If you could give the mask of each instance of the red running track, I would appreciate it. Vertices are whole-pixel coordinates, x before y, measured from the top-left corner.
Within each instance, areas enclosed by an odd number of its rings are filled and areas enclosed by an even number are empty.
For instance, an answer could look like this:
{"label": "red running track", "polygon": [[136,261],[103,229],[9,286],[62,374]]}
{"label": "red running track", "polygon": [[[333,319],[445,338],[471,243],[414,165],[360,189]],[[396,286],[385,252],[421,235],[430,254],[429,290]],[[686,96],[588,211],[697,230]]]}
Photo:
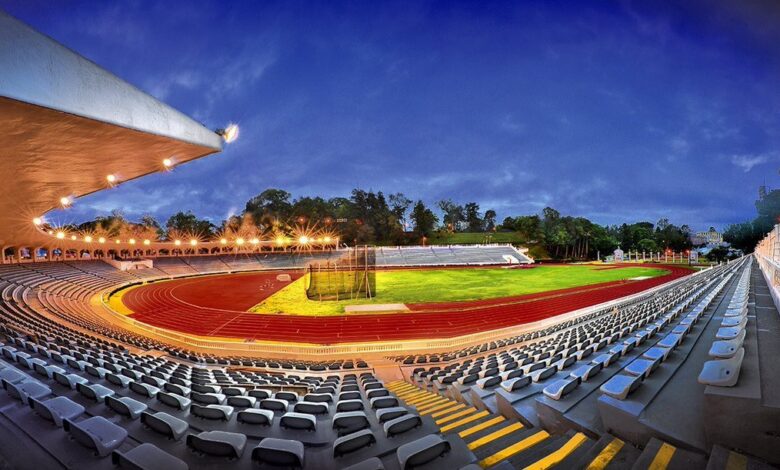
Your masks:
{"label": "red running track", "polygon": [[[275,281],[278,272],[224,275],[156,283],[130,290],[123,298],[124,304],[134,312],[133,318],[151,325],[203,336],[233,337],[242,339],[330,344],[358,342],[445,338],[508,327],[540,320],[636,293],[693,273],[688,268],[660,265],[644,265],[648,267],[660,267],[669,271],[667,275],[639,281],[618,281],[507,298],[478,301],[410,305],[413,313],[358,315],[331,317],[318,317],[249,313],[245,311],[286,284]],[[294,280],[299,274],[290,273]]]}

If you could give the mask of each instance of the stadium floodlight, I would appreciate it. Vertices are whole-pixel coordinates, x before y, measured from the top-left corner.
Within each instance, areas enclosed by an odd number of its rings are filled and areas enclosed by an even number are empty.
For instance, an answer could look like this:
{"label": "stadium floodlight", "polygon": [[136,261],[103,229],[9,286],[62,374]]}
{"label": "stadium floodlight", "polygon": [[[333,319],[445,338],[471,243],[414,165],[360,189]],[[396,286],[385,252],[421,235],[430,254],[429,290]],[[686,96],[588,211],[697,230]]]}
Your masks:
{"label": "stadium floodlight", "polygon": [[61,231],[58,231],[56,234],[56,238],[60,239],[64,239],[65,237],[65,233]]}
{"label": "stadium floodlight", "polygon": [[100,237],[98,240],[98,242],[102,244],[106,242],[106,239],[104,237]]}
{"label": "stadium floodlight", "polygon": [[169,170],[170,169],[175,165],[175,161],[171,158],[165,158],[161,161],[166,170],[167,169]]}
{"label": "stadium floodlight", "polygon": [[60,203],[63,208],[67,208],[71,206],[73,202],[73,199],[69,196],[64,196],[60,198]]}
{"label": "stadium floodlight", "polygon": [[149,239],[145,239],[143,242],[143,244],[148,246],[149,244],[150,246],[151,241]]}
{"label": "stadium floodlight", "polygon": [[236,241],[236,245],[238,245],[240,246],[244,244],[245,240],[242,238],[237,238]]}
{"label": "stadium floodlight", "polygon": [[235,141],[239,136],[239,126],[234,123],[230,123],[226,128],[222,129],[217,129],[216,133],[223,137],[225,142],[229,144]]}
{"label": "stadium floodlight", "polygon": [[117,178],[116,175],[112,174],[108,174],[106,177],[106,181],[111,185],[113,185],[117,182]]}
{"label": "stadium floodlight", "polygon": [[308,237],[304,235],[300,236],[298,240],[299,244],[304,245],[308,244],[310,241],[309,237]]}
{"label": "stadium floodlight", "polygon": [[222,238],[221,237],[220,242],[222,245],[226,245],[228,241],[226,238]]}
{"label": "stadium floodlight", "polygon": [[34,217],[32,221],[34,225],[39,226],[43,224],[43,219],[40,217]]}
{"label": "stadium floodlight", "polygon": [[115,242],[115,244],[119,244],[122,242],[118,239],[116,239]]}
{"label": "stadium floodlight", "polygon": [[132,238],[128,240],[129,244],[134,245],[135,245],[136,241],[136,240]]}
{"label": "stadium floodlight", "polygon": [[77,240],[77,236],[75,235],[71,235],[70,239],[74,241]]}
{"label": "stadium floodlight", "polygon": [[196,239],[191,239],[190,241],[190,245],[195,246],[199,243],[198,242]]}
{"label": "stadium floodlight", "polygon": [[323,242],[326,243],[330,243],[331,241],[331,237],[327,236],[326,235],[323,239]]}
{"label": "stadium floodlight", "polygon": [[175,240],[174,243],[175,246],[180,246],[181,244],[181,240]]}
{"label": "stadium floodlight", "polygon": [[251,241],[252,244],[255,245],[259,244],[260,242],[261,241],[257,238],[253,238]]}
{"label": "stadium floodlight", "polygon": [[276,237],[275,241],[277,245],[282,245],[286,243],[287,241],[284,237],[280,236],[279,236],[277,237]]}
{"label": "stadium floodlight", "polygon": [[87,243],[91,243],[93,239],[92,238],[91,236],[86,236],[85,235],[84,240]]}

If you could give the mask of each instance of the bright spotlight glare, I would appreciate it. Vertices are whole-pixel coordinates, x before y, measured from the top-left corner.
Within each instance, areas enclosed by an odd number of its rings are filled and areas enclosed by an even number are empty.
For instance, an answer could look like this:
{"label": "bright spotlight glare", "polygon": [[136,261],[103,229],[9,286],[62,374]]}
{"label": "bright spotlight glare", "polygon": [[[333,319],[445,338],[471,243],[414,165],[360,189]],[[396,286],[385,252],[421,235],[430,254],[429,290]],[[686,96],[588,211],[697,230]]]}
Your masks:
{"label": "bright spotlight glare", "polygon": [[176,246],[180,246],[181,244],[181,240],[175,240],[174,243]]}
{"label": "bright spotlight glare", "polygon": [[85,236],[84,239],[85,242],[90,243],[92,242],[92,237],[90,236]]}
{"label": "bright spotlight glare", "polygon": [[60,198],[60,203],[62,206],[67,208],[68,207],[72,204],[72,200],[69,196],[65,196]]}
{"label": "bright spotlight glare", "polygon": [[195,246],[198,244],[198,241],[194,239],[193,239],[191,240],[190,241],[190,245]]}
{"label": "bright spotlight glare", "polygon": [[325,243],[329,243],[331,242],[331,238],[329,236],[325,236],[323,239],[323,240]]}
{"label": "bright spotlight glare", "polygon": [[226,238],[221,238],[220,242],[222,245],[226,245],[227,243],[228,242]]}
{"label": "bright spotlight glare", "polygon": [[98,240],[98,242],[102,244],[103,243],[105,243],[106,239],[104,237],[100,237]]}
{"label": "bright spotlight glare", "polygon": [[310,240],[307,236],[302,236],[298,238],[299,244],[304,245],[308,244]]}
{"label": "bright spotlight glare", "polygon": [[233,142],[238,138],[239,134],[239,126],[236,124],[230,124],[222,131],[222,136],[225,142],[229,144]]}
{"label": "bright spotlight glare", "polygon": [[258,238],[253,238],[251,241],[251,243],[255,245],[259,244],[259,242],[260,242]]}
{"label": "bright spotlight glare", "polygon": [[151,240],[145,239],[143,242],[144,245],[150,245],[151,242],[149,241]]}
{"label": "bright spotlight glare", "polygon": [[56,234],[56,238],[60,239],[64,239],[65,237],[65,233],[61,231],[58,231]]}
{"label": "bright spotlight glare", "polygon": [[33,224],[37,226],[39,226],[43,224],[43,219],[39,217],[35,217],[33,220]]}
{"label": "bright spotlight glare", "polygon": [[170,158],[166,158],[162,160],[162,163],[165,168],[171,168],[174,164],[173,160]]}
{"label": "bright spotlight glare", "polygon": [[77,239],[76,235],[71,235],[70,239],[75,241]]}
{"label": "bright spotlight glare", "polygon": [[236,240],[236,244],[239,245],[243,245],[245,241],[243,238],[237,238]]}
{"label": "bright spotlight glare", "polygon": [[129,238],[129,242],[132,246],[133,245],[136,243],[136,240],[131,238],[130,240]]}
{"label": "bright spotlight glare", "polygon": [[106,176],[106,179],[109,184],[113,184],[117,181],[117,177],[114,174],[110,174]]}

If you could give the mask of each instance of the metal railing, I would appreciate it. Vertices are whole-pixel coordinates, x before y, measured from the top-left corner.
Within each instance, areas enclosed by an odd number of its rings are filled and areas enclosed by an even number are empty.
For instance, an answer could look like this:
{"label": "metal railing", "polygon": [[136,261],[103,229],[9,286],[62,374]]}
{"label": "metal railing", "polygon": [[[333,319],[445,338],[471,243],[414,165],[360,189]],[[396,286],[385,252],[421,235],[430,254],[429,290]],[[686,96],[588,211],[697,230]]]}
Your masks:
{"label": "metal railing", "polygon": [[774,226],[774,228],[766,237],[757,244],[755,251],[756,258],[768,284],[770,286],[775,303],[780,307],[780,224]]}

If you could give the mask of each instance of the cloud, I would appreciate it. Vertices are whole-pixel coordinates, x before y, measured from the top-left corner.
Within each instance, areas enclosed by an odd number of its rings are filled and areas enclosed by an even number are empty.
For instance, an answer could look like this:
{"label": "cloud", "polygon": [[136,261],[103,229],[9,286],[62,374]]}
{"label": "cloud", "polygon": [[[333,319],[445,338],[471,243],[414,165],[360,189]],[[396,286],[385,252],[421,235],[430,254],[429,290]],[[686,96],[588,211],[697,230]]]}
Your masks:
{"label": "cloud", "polygon": [[731,163],[740,168],[745,172],[749,172],[754,166],[766,163],[771,160],[773,156],[767,153],[768,154],[755,154],[731,155]]}

